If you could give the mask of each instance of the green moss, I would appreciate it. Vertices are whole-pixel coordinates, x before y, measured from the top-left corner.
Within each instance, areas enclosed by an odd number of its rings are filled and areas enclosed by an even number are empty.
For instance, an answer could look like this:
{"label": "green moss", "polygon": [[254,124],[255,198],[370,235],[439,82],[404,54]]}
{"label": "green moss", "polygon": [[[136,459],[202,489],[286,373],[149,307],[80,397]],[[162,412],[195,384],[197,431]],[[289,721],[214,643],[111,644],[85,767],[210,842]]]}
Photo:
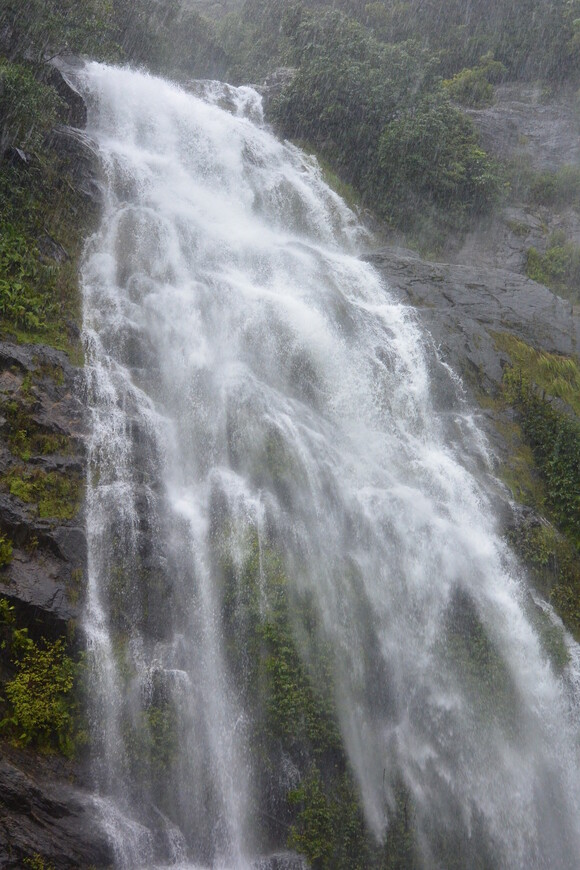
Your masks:
{"label": "green moss", "polygon": [[505,462],[499,467],[499,476],[503,483],[507,486],[515,500],[520,503],[531,507],[540,508],[544,505],[546,497],[545,488],[536,467],[532,449],[520,440],[514,448]]}
{"label": "green moss", "polygon": [[[346,203],[353,212],[358,213],[364,208],[363,199],[359,191],[351,184],[339,177],[326,159],[317,153],[317,159],[322,171],[323,177],[328,186],[338,194]],[[308,149],[316,151],[315,149]]]}
{"label": "green moss", "polygon": [[125,720],[122,731],[129,762],[136,778],[142,780],[144,775],[151,785],[163,787],[163,783],[167,780],[168,774],[178,755],[178,739],[176,710],[172,702],[166,698],[151,702],[133,718]]}
{"label": "green moss", "polygon": [[[12,454],[27,462],[33,455],[68,454],[72,451],[71,441],[68,437],[50,432],[44,432],[35,422],[31,414],[28,401],[19,401],[12,399],[1,404],[0,409],[6,420],[6,436]],[[20,393],[24,392],[21,386]],[[28,391],[25,396],[29,395]]]}
{"label": "green moss", "polygon": [[393,867],[390,863],[383,864],[380,859],[382,850],[370,841],[365,826],[359,800],[353,785],[351,775],[346,773],[330,783],[325,783],[321,771],[313,764],[298,787],[288,792],[288,802],[293,811],[294,822],[291,826],[287,842],[288,847],[297,851],[306,857],[313,868],[328,868],[334,870],[367,870],[371,867]]}
{"label": "green moss", "polygon": [[239,689],[255,712],[252,741],[256,758],[264,761],[266,780],[272,758],[288,757],[302,774],[300,785],[288,794],[290,834],[288,845],[304,854],[313,866],[351,869],[378,866],[373,857],[369,835],[365,827],[359,798],[346,762],[334,706],[332,657],[321,636],[315,610],[308,598],[292,593],[282,554],[252,528],[237,536],[231,527],[224,527],[216,540],[224,591],[225,634],[229,641],[229,658]]}
{"label": "green moss", "polygon": [[84,240],[96,217],[96,210],[71,184],[72,164],[69,159],[43,147],[29,166],[0,163],[0,333],[21,342],[49,344],[74,354],[79,344],[78,338],[71,338],[68,324],[80,321],[80,301],[78,289],[78,261]]}
{"label": "green moss", "polygon": [[289,791],[288,800],[291,805],[298,808],[296,823],[292,826],[288,841],[289,847],[294,849],[306,856],[312,867],[319,868],[326,868],[330,866],[333,850],[333,842],[334,836],[332,810],[321,783],[320,773],[316,767],[312,767],[307,776],[296,790]]}
{"label": "green moss", "polygon": [[[268,736],[279,738],[289,749],[299,745],[303,748],[308,747],[314,756],[333,750],[341,752],[341,742],[333,712],[330,695],[323,695],[305,669],[287,625],[279,621],[264,624],[260,629],[262,644],[262,667],[265,686]],[[318,668],[325,666],[322,662],[318,662]]]}
{"label": "green moss", "polygon": [[450,668],[454,670],[469,696],[473,713],[485,720],[493,719],[509,728],[513,728],[516,721],[515,688],[508,669],[500,653],[488,633],[479,616],[472,600],[466,593],[457,592],[449,609],[446,621],[443,645],[443,654]]}
{"label": "green moss", "polygon": [[12,542],[8,536],[0,532],[0,568],[4,567],[9,564],[12,560],[13,547]]}
{"label": "green moss", "polygon": [[80,508],[83,490],[81,479],[75,474],[65,475],[55,471],[45,472],[40,469],[21,467],[11,468],[1,479],[1,483],[8,489],[11,494],[25,503],[35,505],[35,511],[39,518],[69,520],[75,516]]}
{"label": "green moss", "polygon": [[[506,479],[516,499],[548,517],[539,522],[529,525],[523,524],[508,535],[516,551],[526,565],[537,588],[550,600],[566,626],[576,637],[580,637],[580,452],[580,368],[576,359],[538,351],[511,335],[503,333],[495,336],[497,345],[509,354],[513,363],[504,372],[502,396],[496,404],[515,409],[519,424],[510,424],[512,437],[507,439],[515,459],[510,459]],[[545,640],[545,646],[555,667],[561,661],[563,653],[555,632]],[[566,413],[550,401],[553,396],[569,405],[570,413]]]}
{"label": "green moss", "polygon": [[33,855],[23,859],[23,865],[30,870],[55,870],[54,865],[50,862],[46,862],[48,861],[37,852]]}
{"label": "green moss", "polygon": [[553,621],[548,614],[538,606],[530,605],[528,613],[539,638],[543,650],[557,673],[561,673],[570,661],[570,656],[562,627]]}
{"label": "green moss", "polygon": [[[580,638],[580,561],[577,550],[570,541],[547,522],[520,525],[511,531],[508,537],[515,550],[525,564],[536,587],[552,604],[564,623],[577,639]],[[562,649],[558,652],[558,631],[539,623],[537,629],[546,628],[550,629],[544,646],[556,667],[562,657]],[[536,606],[531,615],[536,621],[544,619],[544,615],[538,618]],[[539,634],[542,639],[543,632],[539,630]]]}

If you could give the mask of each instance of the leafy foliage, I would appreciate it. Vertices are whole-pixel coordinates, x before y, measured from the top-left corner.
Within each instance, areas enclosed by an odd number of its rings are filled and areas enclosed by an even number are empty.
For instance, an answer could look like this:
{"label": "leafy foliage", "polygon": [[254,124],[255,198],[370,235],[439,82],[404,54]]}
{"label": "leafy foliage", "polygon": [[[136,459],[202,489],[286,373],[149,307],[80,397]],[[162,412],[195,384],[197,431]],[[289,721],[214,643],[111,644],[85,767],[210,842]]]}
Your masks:
{"label": "leafy foliage", "polygon": [[65,50],[94,53],[98,50],[112,12],[111,0],[18,0],[5,0],[0,7],[0,28],[4,32],[9,44],[9,59],[31,58],[37,63],[41,63],[49,56],[53,56]]}
{"label": "leafy foliage", "polygon": [[540,397],[532,390],[523,385],[517,397],[517,404],[522,415],[522,428],[532,447],[536,461],[546,479],[549,504],[556,522],[563,531],[569,535],[576,547],[580,549],[580,422],[555,410],[546,400]]}
{"label": "leafy foliage", "polygon": [[540,254],[534,247],[528,249],[526,256],[526,274],[534,280],[544,284],[558,294],[575,302],[580,302],[580,246],[560,238],[555,238],[544,253]]}
{"label": "leafy foliage", "polygon": [[413,214],[427,205],[444,212],[449,223],[455,226],[468,215],[486,210],[495,200],[502,186],[497,169],[480,147],[470,121],[451,104],[436,82],[437,59],[428,55],[419,43],[409,42],[397,45],[382,45],[362,27],[336,11],[317,16],[303,14],[291,35],[293,57],[300,65],[298,74],[276,102],[272,110],[285,135],[310,143],[349,181],[361,191],[365,202],[397,225],[410,226]]}
{"label": "leafy foliage", "polygon": [[24,149],[38,149],[42,142],[42,138],[54,125],[58,119],[62,102],[53,88],[36,79],[32,67],[0,60],[0,153],[4,152],[8,146],[15,146]]}
{"label": "leafy foliage", "polygon": [[496,346],[509,354],[514,367],[506,371],[504,381],[504,391],[509,401],[516,401],[533,383],[542,393],[564,400],[576,414],[580,416],[580,366],[575,358],[560,355],[537,350],[509,333],[499,333],[495,335]]}
{"label": "leafy foliage", "polygon": [[383,173],[383,202],[396,203],[407,224],[412,222],[413,215],[425,200],[443,208],[451,219],[459,220],[466,215],[485,211],[497,198],[501,189],[499,173],[493,163],[479,146],[476,135],[468,119],[440,93],[428,96],[387,125],[381,137],[379,148],[379,160]]}
{"label": "leafy foliage", "polygon": [[73,755],[77,728],[74,690],[80,667],[67,655],[64,641],[61,637],[55,641],[41,640],[37,643],[30,638],[26,629],[15,629],[12,638],[13,661],[16,668],[16,675],[4,687],[5,694],[11,706],[10,713],[1,723],[19,744],[25,745],[32,744],[44,749],[57,749],[66,755]]}
{"label": "leafy foliage", "polygon": [[564,165],[555,170],[547,170],[534,174],[531,179],[529,195],[533,202],[544,205],[558,207],[572,206],[577,208],[580,201],[580,167],[573,165]]}
{"label": "leafy foliage", "polygon": [[55,315],[55,303],[51,297],[54,286],[55,269],[41,261],[37,247],[9,224],[0,236],[0,317],[4,322],[12,324],[25,331],[38,333],[47,329],[47,319]]}
{"label": "leafy foliage", "polygon": [[12,560],[13,545],[9,537],[5,533],[0,533],[0,568],[1,568],[9,564]]}
{"label": "leafy foliage", "polygon": [[559,410],[548,400],[547,395],[563,399],[577,415],[580,410],[580,369],[577,362],[573,359],[537,351],[510,335],[502,335],[496,339],[511,355],[513,366],[504,373],[504,393],[509,402],[513,404],[519,413],[522,430],[533,452],[535,461],[545,480],[548,505],[555,521],[576,548],[580,549],[580,422],[577,417]]}
{"label": "leafy foliage", "polygon": [[477,67],[463,69],[450,79],[446,80],[443,84],[451,99],[463,105],[478,108],[489,105],[493,102],[494,92],[493,83],[499,81],[506,72],[505,65],[489,56],[482,57]]}

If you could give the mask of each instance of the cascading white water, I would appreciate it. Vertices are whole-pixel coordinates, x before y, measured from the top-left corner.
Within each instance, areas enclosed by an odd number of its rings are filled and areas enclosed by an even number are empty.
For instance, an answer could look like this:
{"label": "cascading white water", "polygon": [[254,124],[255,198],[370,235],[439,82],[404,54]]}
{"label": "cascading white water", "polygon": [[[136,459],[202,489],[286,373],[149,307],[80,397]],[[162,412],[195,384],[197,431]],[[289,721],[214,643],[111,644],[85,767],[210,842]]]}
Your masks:
{"label": "cascading white water", "polygon": [[387,839],[400,783],[413,804],[417,860],[425,867],[440,866],[447,839],[459,866],[562,868],[580,866],[580,784],[573,679],[555,672],[527,615],[528,597],[512,558],[496,532],[491,505],[476,470],[485,464],[485,446],[459,395],[457,380],[430,352],[410,310],[393,299],[371,266],[356,257],[364,236],[346,206],[325,185],[315,164],[296,149],[278,142],[263,124],[259,97],[253,90],[199,82],[192,93],[138,72],[90,64],[78,75],[89,106],[88,132],[102,157],[105,197],[102,225],[87,247],[83,276],[88,383],[93,419],[88,490],[89,594],[86,619],[93,669],[93,717],[98,791],[117,815],[115,842],[119,866],[251,867],[265,851],[285,848],[262,821],[276,803],[305,773],[287,750],[267,759],[255,736],[263,725],[259,681],[250,677],[265,642],[243,647],[253,631],[249,618],[269,625],[281,594],[294,609],[287,618],[304,667],[315,675],[318,651],[323,648],[332,701],[369,829],[378,841]]}

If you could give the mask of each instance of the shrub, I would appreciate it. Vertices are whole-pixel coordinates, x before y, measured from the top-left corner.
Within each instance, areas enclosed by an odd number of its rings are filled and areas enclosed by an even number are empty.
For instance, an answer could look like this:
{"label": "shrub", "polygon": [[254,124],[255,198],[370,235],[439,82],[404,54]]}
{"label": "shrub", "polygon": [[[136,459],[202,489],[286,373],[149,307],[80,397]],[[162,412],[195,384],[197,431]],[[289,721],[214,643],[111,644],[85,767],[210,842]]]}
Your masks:
{"label": "shrub", "polygon": [[426,97],[386,126],[379,143],[379,163],[382,170],[382,188],[381,195],[382,211],[387,212],[395,206],[407,223],[411,221],[414,213],[425,201],[447,210],[452,220],[457,223],[463,216],[485,211],[499,196],[501,189],[501,180],[497,166],[479,146],[476,133],[470,121],[442,93],[434,93]]}
{"label": "shrub", "polygon": [[489,105],[493,102],[494,92],[493,83],[501,80],[506,71],[505,67],[501,62],[493,60],[491,55],[483,56],[478,67],[463,69],[450,79],[444,81],[443,84],[451,99],[463,105],[478,108]]}
{"label": "shrub", "polygon": [[533,247],[529,248],[526,254],[525,270],[527,275],[534,280],[545,285],[560,295],[574,302],[580,301],[580,246],[570,242],[566,242],[559,244],[552,244],[542,255]]}
{"label": "shrub", "polygon": [[23,149],[28,148],[33,150],[39,147],[43,137],[54,125],[58,118],[58,113],[63,104],[54,89],[37,80],[31,68],[20,64],[12,64],[0,60],[0,153],[4,152],[8,146],[15,146]]}
{"label": "shrub", "polygon": [[574,360],[535,351],[514,339],[512,343],[514,366],[504,373],[504,388],[506,396],[519,412],[522,431],[533,452],[535,461],[545,480],[548,506],[555,521],[576,548],[580,548],[580,421],[554,407],[545,397],[548,390],[551,395],[568,399],[573,407],[578,407],[578,384],[580,380],[580,373]]}
{"label": "shrub", "polygon": [[71,755],[74,748],[76,704],[74,698],[74,689],[79,667],[66,653],[64,640],[61,638],[53,642],[42,639],[37,645],[28,635],[26,629],[14,630],[12,644],[17,675],[5,685],[5,694],[11,705],[11,714],[1,722],[3,727],[8,727],[18,742],[24,745],[32,744],[45,749],[58,749],[66,755]]}
{"label": "shrub", "polygon": [[5,566],[9,564],[12,560],[12,552],[13,548],[11,540],[4,534],[0,534],[0,568]]}
{"label": "shrub", "polygon": [[580,200],[580,167],[573,165],[565,165],[554,171],[548,170],[536,173],[531,177],[529,195],[533,202],[544,205],[558,207],[573,206],[577,207]]}

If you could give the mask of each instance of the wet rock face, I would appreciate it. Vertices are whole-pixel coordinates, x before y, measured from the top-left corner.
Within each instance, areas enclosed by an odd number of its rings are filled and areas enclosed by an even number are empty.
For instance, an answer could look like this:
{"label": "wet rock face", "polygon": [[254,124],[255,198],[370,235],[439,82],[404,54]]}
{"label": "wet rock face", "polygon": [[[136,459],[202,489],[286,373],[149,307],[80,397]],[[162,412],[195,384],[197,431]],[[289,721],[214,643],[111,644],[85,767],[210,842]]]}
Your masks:
{"label": "wet rock face", "polygon": [[483,148],[504,159],[520,158],[528,161],[534,169],[555,169],[560,165],[580,162],[580,119],[575,104],[575,94],[546,95],[539,85],[519,83],[507,83],[496,87],[494,105],[481,109],[466,110],[479,132]]}
{"label": "wet rock face", "polygon": [[51,781],[43,770],[41,784],[31,775],[0,756],[0,868],[19,870],[24,866],[23,861],[31,856],[41,856],[44,861],[55,870],[71,870],[81,868],[110,866],[114,860],[106,839],[95,823],[95,807],[87,796],[61,781]]}
{"label": "wet rock face", "polygon": [[[398,298],[414,307],[431,343],[431,350],[460,375],[470,404],[477,407],[480,396],[498,396],[505,366],[510,364],[509,355],[497,347],[496,334],[509,333],[537,349],[567,355],[579,354],[580,346],[580,313],[568,302],[555,295],[545,287],[521,275],[502,269],[429,262],[401,249],[378,251],[366,257],[376,265],[388,285]],[[498,464],[510,464],[514,448],[501,433],[514,422],[510,409],[484,407],[478,417]],[[499,492],[496,506],[499,523],[505,531],[521,520],[513,512],[515,508],[505,493]],[[433,372],[433,389],[437,392],[437,366]]]}
{"label": "wet rock face", "polygon": [[539,349],[569,355],[577,352],[580,347],[580,317],[569,303],[527,277],[505,270],[424,261],[417,257],[383,250],[365,257],[376,265],[390,287],[402,300],[411,304],[417,309],[419,317],[439,348],[442,358],[470,383],[489,393],[498,389],[508,357],[496,348],[494,333],[508,332]]}
{"label": "wet rock face", "polygon": [[84,474],[84,437],[86,429],[85,414],[81,400],[82,372],[72,367],[65,354],[50,348],[39,346],[19,346],[0,341],[0,430],[2,437],[0,448],[0,530],[12,544],[12,558],[0,571],[0,593],[17,608],[19,619],[33,633],[56,636],[67,631],[70,621],[78,618],[82,595],[82,578],[86,563],[86,540],[83,526],[82,497]]}

